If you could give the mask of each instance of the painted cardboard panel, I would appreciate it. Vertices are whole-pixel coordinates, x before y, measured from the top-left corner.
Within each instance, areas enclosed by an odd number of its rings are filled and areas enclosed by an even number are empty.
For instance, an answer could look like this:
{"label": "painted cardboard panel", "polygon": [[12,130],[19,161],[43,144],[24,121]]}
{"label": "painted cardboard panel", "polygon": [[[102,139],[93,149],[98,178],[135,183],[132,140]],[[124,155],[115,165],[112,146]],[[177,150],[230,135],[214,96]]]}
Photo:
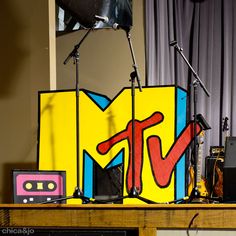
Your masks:
{"label": "painted cardboard panel", "polygon": [[[135,99],[135,172],[133,176],[132,165],[132,143],[131,120],[132,116],[131,95],[131,88],[125,88],[112,100],[103,95],[85,90],[80,90],[79,101],[79,165],[80,185],[86,197],[94,198],[93,187],[94,183],[93,172],[93,162],[97,163],[104,169],[123,164],[123,196],[127,196],[133,184],[137,187],[141,197],[156,202],[168,202],[185,196],[185,158],[183,152],[191,140],[190,129],[186,129],[186,91],[178,87],[172,86],[164,86],[162,87],[147,87],[141,92],[137,89]],[[40,126],[39,133],[38,158],[39,170],[65,170],[67,175],[67,195],[71,196],[77,183],[76,136],[76,100],[75,91],[56,91],[52,92],[40,92],[39,97],[39,122]],[[124,198],[123,204],[142,203],[138,198]],[[81,201],[77,199],[68,201],[68,203],[80,203]],[[182,137],[177,143],[178,147],[174,147],[178,136]],[[162,162],[167,157],[172,161]],[[188,140],[183,142],[184,134]]]}

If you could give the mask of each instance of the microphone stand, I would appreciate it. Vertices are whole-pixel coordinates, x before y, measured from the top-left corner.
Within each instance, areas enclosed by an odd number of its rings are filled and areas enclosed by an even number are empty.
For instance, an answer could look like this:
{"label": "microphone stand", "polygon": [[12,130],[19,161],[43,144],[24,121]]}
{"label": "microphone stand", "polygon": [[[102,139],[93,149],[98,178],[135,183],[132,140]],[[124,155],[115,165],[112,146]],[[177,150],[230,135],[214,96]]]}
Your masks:
{"label": "microphone stand", "polygon": [[142,87],[140,81],[140,77],[136,60],[135,56],[132,42],[131,37],[130,28],[129,28],[125,30],[131,54],[133,65],[134,72],[133,70],[130,75],[131,89],[131,110],[132,114],[131,121],[132,127],[131,125],[132,133],[132,142],[131,149],[132,169],[132,185],[130,190],[128,193],[128,195],[123,197],[123,199],[126,198],[136,198],[146,203],[153,204],[157,203],[155,202],[150,200],[142,197],[139,195],[139,191],[137,188],[135,179],[136,175],[135,168],[135,152],[136,148],[135,137],[135,90],[135,78],[137,81],[138,87],[140,92],[142,92]]}
{"label": "microphone stand", "polygon": [[197,131],[196,132],[197,124],[197,109],[198,89],[199,84],[203,90],[208,97],[210,97],[210,94],[199,77],[198,75],[188,61],[183,53],[183,49],[179,47],[177,41],[174,41],[170,42],[170,46],[173,46],[176,50],[179,53],[186,63],[188,67],[191,71],[195,79],[192,84],[194,89],[193,94],[193,112],[194,124],[193,128],[194,132],[194,137],[193,144],[194,150],[193,154],[194,168],[194,182],[192,191],[189,197],[189,201],[191,201],[198,198],[202,198],[213,199],[205,196],[201,196],[197,185],[197,171],[198,155],[197,157],[198,152],[198,148]]}
{"label": "microphone stand", "polygon": [[84,196],[83,192],[80,187],[80,142],[79,138],[80,130],[80,123],[79,104],[79,94],[80,90],[79,83],[79,54],[78,50],[83,42],[90,33],[94,28],[95,27],[91,27],[86,33],[77,45],[75,45],[73,49],[65,60],[63,64],[66,65],[71,58],[73,58],[76,70],[76,74],[75,78],[76,78],[75,84],[76,94],[76,140],[76,151],[77,171],[77,185],[73,194],[73,198],[78,198],[82,199],[83,203],[87,203],[91,201],[89,198]]}
{"label": "microphone stand", "polygon": [[79,94],[80,90],[79,83],[79,54],[78,50],[83,42],[89,34],[94,28],[94,26],[90,28],[89,29],[77,45],[74,46],[74,48],[69,54],[63,63],[65,65],[68,63],[71,58],[73,58],[76,70],[75,78],[76,80],[75,86],[76,94],[75,93],[76,99],[75,105],[76,107],[76,156],[77,167],[76,165],[77,173],[77,185],[74,192],[72,196],[68,196],[63,198],[53,199],[49,201],[41,202],[43,204],[51,203],[56,202],[60,202],[69,199],[81,199],[83,203],[88,203],[92,201],[92,199],[88,197],[84,196],[83,192],[80,187],[80,142],[79,137],[80,131],[79,110]]}
{"label": "microphone stand", "polygon": [[[137,81],[138,87],[140,92],[142,92],[142,87],[140,81],[140,77],[136,60],[135,56],[132,42],[131,38],[130,27],[127,27],[122,29],[126,31],[126,34],[131,54],[133,64],[133,68],[134,70],[130,73],[131,91],[131,107],[132,115],[131,122],[132,142],[131,149],[132,169],[132,185],[130,190],[129,191],[127,196],[124,196],[113,199],[109,202],[116,202],[123,199],[128,198],[136,198],[146,203],[151,204],[157,204],[154,201],[144,198],[139,195],[139,191],[137,188],[135,178],[136,174],[135,173],[135,145],[136,147],[135,140],[135,78]],[[100,201],[101,203],[105,203],[107,201]]]}
{"label": "microphone stand", "polygon": [[127,30],[126,33],[127,38],[132,58],[134,71],[130,73],[131,91],[131,100],[132,124],[132,142],[131,149],[132,169],[132,187],[129,193],[129,197],[138,197],[139,195],[138,191],[136,187],[135,180],[135,135],[135,79],[137,80],[139,91],[142,92],[142,87],[140,82],[140,78],[137,65],[136,60],[134,53],[133,47],[131,39],[131,35],[130,30]]}

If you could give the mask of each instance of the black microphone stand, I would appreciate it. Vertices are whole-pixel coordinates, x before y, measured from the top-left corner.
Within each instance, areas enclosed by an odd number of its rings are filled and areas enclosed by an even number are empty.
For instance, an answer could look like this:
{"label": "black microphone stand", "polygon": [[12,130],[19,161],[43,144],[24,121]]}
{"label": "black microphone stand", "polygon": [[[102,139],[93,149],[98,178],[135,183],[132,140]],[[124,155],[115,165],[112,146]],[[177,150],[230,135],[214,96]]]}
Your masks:
{"label": "black microphone stand", "polygon": [[114,199],[112,199],[108,201],[104,200],[99,201],[95,200],[96,202],[100,203],[113,202],[117,202],[126,198],[136,198],[146,203],[153,204],[157,203],[153,201],[145,198],[141,197],[137,188],[135,180],[135,145],[136,147],[135,140],[135,78],[137,81],[138,87],[140,92],[142,92],[142,87],[140,82],[140,78],[135,56],[131,38],[130,27],[126,27],[125,29],[127,38],[131,54],[133,64],[133,68],[134,70],[130,73],[131,91],[131,109],[132,115],[131,119],[132,139],[131,151],[132,167],[132,185],[130,190],[129,191],[127,196],[118,197]]}
{"label": "black microphone stand", "polygon": [[198,119],[197,110],[198,90],[198,86],[200,85],[203,90],[208,97],[210,97],[210,94],[199,77],[198,75],[188,61],[183,53],[183,49],[179,47],[177,41],[174,41],[170,42],[170,46],[173,46],[176,50],[179,53],[186,63],[188,67],[191,71],[195,79],[192,83],[193,87],[193,113],[194,123],[193,130],[194,134],[193,147],[193,152],[194,178],[194,182],[192,191],[188,199],[190,202],[197,199],[204,198],[215,200],[213,199],[205,196],[201,196],[197,185],[197,176],[198,150],[197,130],[197,117]]}
{"label": "black microphone stand", "polygon": [[68,196],[63,198],[53,199],[49,201],[41,202],[43,204],[51,203],[56,202],[61,202],[65,200],[72,199],[81,199],[83,203],[88,203],[92,201],[92,199],[88,197],[84,196],[84,194],[80,187],[80,142],[79,137],[80,131],[79,110],[79,94],[80,90],[79,83],[79,54],[78,50],[83,42],[89,34],[94,28],[96,26],[92,26],[94,27],[89,28],[85,35],[83,37],[78,44],[74,46],[74,48],[69,54],[63,63],[65,65],[66,65],[72,57],[75,65],[76,72],[75,75],[76,82],[75,85],[76,94],[75,92],[76,100],[75,104],[76,114],[76,157],[77,167],[76,165],[77,171],[77,185],[72,196]]}
{"label": "black microphone stand", "polygon": [[77,171],[77,185],[73,194],[73,198],[78,198],[82,199],[83,203],[87,203],[90,202],[90,198],[84,196],[83,192],[80,187],[80,142],[79,138],[80,130],[80,123],[79,104],[79,94],[80,90],[79,81],[79,54],[78,50],[83,42],[89,34],[94,28],[95,27],[91,27],[86,33],[77,45],[74,46],[74,48],[65,60],[64,63],[65,66],[70,59],[71,58],[73,58],[76,70],[76,74],[75,78],[76,78],[75,84],[76,96],[76,104],[75,102],[76,108],[76,151]]}
{"label": "black microphone stand", "polygon": [[139,198],[139,194],[135,183],[135,79],[137,80],[138,88],[139,86],[139,91],[142,92],[142,87],[140,82],[140,78],[137,65],[136,60],[134,53],[133,47],[131,39],[131,35],[130,30],[127,30],[126,33],[127,39],[129,44],[129,48],[130,48],[134,71],[130,73],[131,91],[131,108],[132,118],[131,116],[132,124],[132,142],[131,149],[132,169],[132,187],[129,193],[128,192],[129,197],[135,197]]}

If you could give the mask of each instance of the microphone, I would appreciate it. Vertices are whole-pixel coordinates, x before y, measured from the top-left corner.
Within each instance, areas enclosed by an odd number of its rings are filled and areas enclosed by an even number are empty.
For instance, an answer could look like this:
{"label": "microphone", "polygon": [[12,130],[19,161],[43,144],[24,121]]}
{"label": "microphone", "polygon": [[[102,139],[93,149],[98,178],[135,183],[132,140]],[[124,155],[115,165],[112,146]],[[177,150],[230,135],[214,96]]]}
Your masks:
{"label": "microphone", "polygon": [[126,25],[121,25],[117,23],[114,23],[112,26],[112,27],[114,30],[121,29],[125,30],[126,31],[130,31],[131,27],[132,26]]}
{"label": "microphone", "polygon": [[169,45],[175,47],[175,49],[176,49],[181,52],[182,51],[184,50],[180,47],[179,46],[176,40],[172,40],[174,41],[170,41]]}
{"label": "microphone", "polygon": [[175,40],[171,41],[170,41],[169,45],[171,46],[175,46],[177,43],[177,41]]}
{"label": "microphone", "polygon": [[94,18],[98,21],[100,21],[104,23],[108,23],[109,22],[109,18],[107,16],[103,16],[95,15],[95,17]]}

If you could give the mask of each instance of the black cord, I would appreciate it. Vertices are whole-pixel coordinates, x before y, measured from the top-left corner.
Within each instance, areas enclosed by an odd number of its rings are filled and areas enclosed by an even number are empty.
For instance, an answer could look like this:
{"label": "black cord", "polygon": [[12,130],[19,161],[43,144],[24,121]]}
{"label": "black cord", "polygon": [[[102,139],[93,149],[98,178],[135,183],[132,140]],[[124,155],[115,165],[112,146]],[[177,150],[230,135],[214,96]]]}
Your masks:
{"label": "black cord", "polygon": [[192,226],[195,219],[199,214],[200,213],[196,213],[192,218],[189,224],[186,232],[187,234],[187,236],[191,236],[189,234],[189,230],[191,229],[191,225]]}

